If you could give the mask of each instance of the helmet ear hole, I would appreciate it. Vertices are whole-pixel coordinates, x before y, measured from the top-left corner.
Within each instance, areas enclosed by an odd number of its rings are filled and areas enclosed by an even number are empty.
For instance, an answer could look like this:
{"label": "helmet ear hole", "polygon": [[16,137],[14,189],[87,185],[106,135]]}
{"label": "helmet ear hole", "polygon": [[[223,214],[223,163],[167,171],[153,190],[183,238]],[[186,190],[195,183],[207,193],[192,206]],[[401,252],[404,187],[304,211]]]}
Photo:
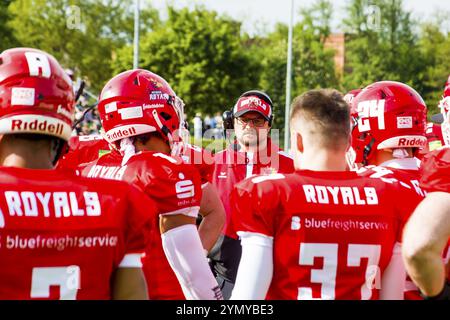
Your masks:
{"label": "helmet ear hole", "polygon": [[165,112],[161,112],[160,115],[163,119],[167,121],[171,119],[172,117],[171,115]]}

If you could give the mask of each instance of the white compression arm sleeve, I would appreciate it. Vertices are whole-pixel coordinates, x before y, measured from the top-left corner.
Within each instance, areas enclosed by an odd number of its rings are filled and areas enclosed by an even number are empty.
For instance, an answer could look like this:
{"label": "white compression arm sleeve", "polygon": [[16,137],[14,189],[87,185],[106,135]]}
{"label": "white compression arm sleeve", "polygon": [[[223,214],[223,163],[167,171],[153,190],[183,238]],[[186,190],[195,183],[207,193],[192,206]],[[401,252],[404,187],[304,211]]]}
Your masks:
{"label": "white compression arm sleeve", "polygon": [[175,273],[182,288],[183,292],[187,300],[218,300],[222,299],[222,294],[208,264],[198,233],[196,226],[193,224],[188,224],[169,230],[161,235],[163,248],[169,263]]}
{"label": "white compression arm sleeve", "polygon": [[391,260],[388,265],[383,274],[381,281],[380,296],[380,300],[404,300],[404,292],[406,280],[406,271],[403,263],[401,251],[401,243],[396,243],[394,246],[392,255]]}
{"label": "white compression arm sleeve", "polygon": [[273,238],[265,236],[261,234],[246,232],[237,232],[241,238],[242,254],[239,266],[235,285],[231,296],[231,300],[264,300],[272,280],[273,272]]}

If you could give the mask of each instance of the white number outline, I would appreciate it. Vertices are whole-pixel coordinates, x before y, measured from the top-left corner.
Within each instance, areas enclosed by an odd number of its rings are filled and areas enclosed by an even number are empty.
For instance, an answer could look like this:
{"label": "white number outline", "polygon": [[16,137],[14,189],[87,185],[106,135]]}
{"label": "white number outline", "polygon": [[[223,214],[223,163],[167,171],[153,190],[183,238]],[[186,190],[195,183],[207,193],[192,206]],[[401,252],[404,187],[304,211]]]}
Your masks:
{"label": "white number outline", "polygon": [[[323,269],[311,269],[311,277],[310,282],[321,284],[321,298],[312,298],[312,287],[298,287],[298,300],[331,300],[335,299],[335,293],[338,259],[338,252],[339,248],[338,244],[326,243],[300,243],[299,261],[299,265],[314,266],[314,258],[323,258]],[[369,300],[372,296],[372,288],[380,289],[381,277],[381,273],[379,267],[379,262],[381,254],[381,245],[353,244],[349,244],[347,252],[347,267],[360,267],[362,258],[367,258],[368,262],[365,274],[365,281],[361,288],[361,300]]]}
{"label": "white number outline", "polygon": [[378,130],[385,130],[385,121],[384,117],[385,105],[385,100],[370,100],[368,101],[364,101],[358,104],[357,108],[358,116],[359,116],[358,123],[358,131],[363,132],[370,131],[371,129],[370,122],[369,118],[378,117]]}

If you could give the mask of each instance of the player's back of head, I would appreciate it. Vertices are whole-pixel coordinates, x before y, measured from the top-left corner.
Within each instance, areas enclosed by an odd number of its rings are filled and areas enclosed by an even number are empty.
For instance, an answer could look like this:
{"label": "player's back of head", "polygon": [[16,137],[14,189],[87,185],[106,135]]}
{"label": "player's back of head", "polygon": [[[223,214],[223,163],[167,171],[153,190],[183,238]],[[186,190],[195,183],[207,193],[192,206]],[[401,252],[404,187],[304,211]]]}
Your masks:
{"label": "player's back of head", "polygon": [[330,89],[322,89],[318,90],[311,90],[294,99],[292,104],[290,117],[291,125],[293,131],[300,131],[304,136],[310,137],[306,140],[320,148],[333,149],[347,148],[349,142],[350,128],[350,111],[348,106],[341,93],[336,90]]}

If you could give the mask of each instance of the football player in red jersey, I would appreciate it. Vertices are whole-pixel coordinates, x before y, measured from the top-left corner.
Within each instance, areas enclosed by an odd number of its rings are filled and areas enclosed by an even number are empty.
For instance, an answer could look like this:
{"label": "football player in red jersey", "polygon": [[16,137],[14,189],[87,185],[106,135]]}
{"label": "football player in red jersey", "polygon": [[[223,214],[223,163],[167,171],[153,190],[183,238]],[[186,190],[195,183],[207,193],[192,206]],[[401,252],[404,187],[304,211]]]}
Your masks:
{"label": "football player in red jersey", "polygon": [[173,149],[178,148],[181,141],[179,131],[182,124],[181,116],[178,112],[182,108],[176,105],[182,103],[165,80],[159,76],[149,71],[137,69],[124,72],[114,77],[106,84],[101,93],[98,106],[105,138],[118,150],[105,155],[84,168],[81,173],[86,176],[123,180],[137,186],[154,199],[158,206],[160,232],[154,232],[152,246],[147,249],[143,264],[146,277],[149,283],[149,298],[154,299],[221,299],[221,293],[208,265],[205,251],[195,224],[198,215],[201,195],[201,184],[198,172],[194,166],[184,163],[180,157],[170,155]]}
{"label": "football player in red jersey", "polygon": [[352,131],[352,147],[349,153],[353,153],[353,169],[362,166],[358,171],[361,175],[373,175],[377,177],[392,178],[406,182],[421,196],[425,195],[419,186],[419,170],[420,162],[415,156],[427,146],[426,127],[426,106],[420,95],[412,88],[402,83],[389,81],[382,81],[370,85],[361,91],[351,105]]}
{"label": "football player in red jersey", "polygon": [[277,174],[250,178],[238,184],[232,194],[233,213],[232,222],[241,239],[242,255],[232,299],[403,299],[405,273],[401,258],[401,232],[405,222],[421,198],[413,191],[395,182],[386,182],[381,179],[361,177],[355,172],[347,171],[346,152],[350,145],[350,109],[341,94],[333,90],[312,90],[295,99],[292,105],[291,122],[291,138],[296,172],[291,174]]}
{"label": "football player in red jersey", "polygon": [[224,150],[215,154],[215,164],[213,182],[218,191],[226,213],[226,221],[222,234],[209,255],[211,266],[215,273],[225,299],[229,299],[235,280],[241,252],[240,240],[230,224],[231,214],[231,205],[230,194],[236,183],[256,174],[283,173],[289,173],[294,171],[292,158],[277,146],[268,135],[273,121],[273,104],[271,99],[266,93],[255,90],[251,90],[242,94],[237,101],[233,109],[224,113],[224,126],[227,131],[233,130],[237,138]]}
{"label": "football player in red jersey", "polygon": [[51,170],[70,136],[74,109],[74,96],[71,81],[54,57],[42,51],[29,48],[14,48],[0,53],[0,165],[0,248],[0,299],[147,299],[146,283],[142,270],[141,257],[150,238],[152,221],[156,215],[156,206],[145,194],[123,182],[107,182],[79,177],[70,172]]}
{"label": "football player in red jersey", "polygon": [[[426,128],[426,105],[420,95],[412,88],[402,83],[390,81],[381,81],[368,86],[361,91],[353,102],[351,111],[353,120],[352,141],[352,148],[350,152],[354,151],[356,156],[354,161],[358,166],[365,165],[357,171],[362,175],[366,176],[381,177],[385,179],[396,179],[412,188],[421,196],[425,196],[425,192],[419,187],[419,171],[420,161],[416,157],[420,151],[426,149],[427,145]],[[405,299],[420,299],[419,291],[408,278],[406,284]]]}
{"label": "football player in red jersey", "polygon": [[427,109],[425,103],[419,94],[412,88],[405,84],[391,81],[381,81],[368,86],[361,91],[353,102],[351,114],[353,120],[352,147],[355,153],[355,163],[365,165],[376,165],[391,168],[417,172],[419,167],[419,161],[414,157],[416,152],[426,146],[427,142],[425,133],[426,129],[426,113]]}
{"label": "football player in red jersey", "polygon": [[[408,272],[423,294],[430,299],[450,299],[450,249],[448,244],[450,239],[450,138],[450,123],[450,76],[443,97],[439,105],[443,120],[442,125],[446,146],[435,150],[425,156],[421,166],[421,186],[429,192],[425,198],[415,211],[405,228],[403,255]],[[442,255],[445,259],[443,264]]]}
{"label": "football player in red jersey", "polygon": [[[214,158],[208,151],[202,148],[183,142],[177,151],[185,163],[194,165],[200,173],[202,192],[199,212],[203,221],[206,216],[207,222],[199,223],[199,233],[204,249],[209,252],[217,240],[225,222],[225,212],[216,189],[212,183],[212,176],[214,169]],[[105,140],[101,134],[96,135],[82,136],[74,136],[70,138],[69,143],[68,152],[63,155],[57,164],[57,168],[77,169],[82,171],[83,167],[102,156],[112,152],[119,152],[116,148]]]}
{"label": "football player in red jersey", "polygon": [[[190,144],[185,141],[181,141],[171,151],[171,155],[180,155],[184,162],[195,166],[200,173],[202,192],[199,212],[202,219],[199,223],[199,234],[205,251],[210,251],[218,238],[225,222],[225,212],[217,191],[215,187],[212,183],[212,176],[214,169],[214,157],[207,150]],[[99,135],[79,136],[70,137],[68,149],[57,163],[57,168],[68,168],[82,171],[83,167],[88,163],[96,160],[100,157],[111,152],[119,152],[113,144],[109,144],[100,133]],[[173,106],[176,107],[178,115],[184,115],[184,104],[181,100]]]}

